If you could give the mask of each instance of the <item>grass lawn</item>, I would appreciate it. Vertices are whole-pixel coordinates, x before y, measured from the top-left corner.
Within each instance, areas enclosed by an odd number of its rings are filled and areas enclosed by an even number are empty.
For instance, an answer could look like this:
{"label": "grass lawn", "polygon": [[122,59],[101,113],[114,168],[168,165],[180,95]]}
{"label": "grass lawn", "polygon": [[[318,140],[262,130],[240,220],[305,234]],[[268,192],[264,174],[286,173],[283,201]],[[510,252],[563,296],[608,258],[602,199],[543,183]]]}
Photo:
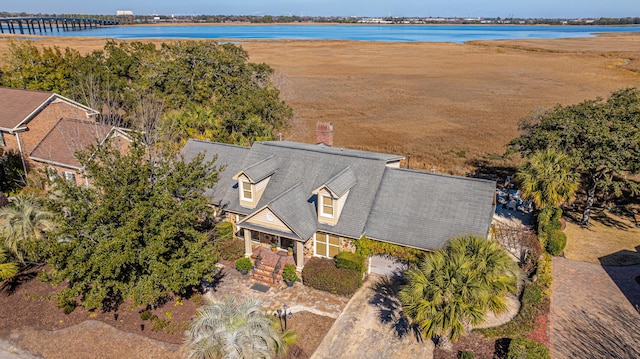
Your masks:
{"label": "grass lawn", "polygon": [[565,253],[565,257],[572,260],[582,261],[606,265],[631,265],[640,263],[640,228],[636,227],[633,219],[622,215],[618,215],[602,209],[594,209],[590,227],[582,228],[579,224],[582,214],[578,212],[565,211],[565,217],[567,221],[565,232],[568,238]]}

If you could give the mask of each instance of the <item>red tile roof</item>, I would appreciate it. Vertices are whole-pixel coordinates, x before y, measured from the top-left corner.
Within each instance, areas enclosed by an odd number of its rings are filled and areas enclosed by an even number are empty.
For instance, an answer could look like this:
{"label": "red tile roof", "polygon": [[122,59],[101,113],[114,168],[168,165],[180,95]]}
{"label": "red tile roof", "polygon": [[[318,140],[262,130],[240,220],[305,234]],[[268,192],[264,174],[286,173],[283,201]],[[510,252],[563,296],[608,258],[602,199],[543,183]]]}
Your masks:
{"label": "red tile roof", "polygon": [[76,152],[84,149],[93,144],[100,144],[114,127],[89,121],[74,119],[62,118],[58,122],[30,154],[31,159],[69,166],[75,168],[80,168],[81,165],[75,157]]}
{"label": "red tile roof", "polygon": [[49,92],[37,91],[0,87],[0,127],[11,129],[15,127],[51,97],[55,94]]}

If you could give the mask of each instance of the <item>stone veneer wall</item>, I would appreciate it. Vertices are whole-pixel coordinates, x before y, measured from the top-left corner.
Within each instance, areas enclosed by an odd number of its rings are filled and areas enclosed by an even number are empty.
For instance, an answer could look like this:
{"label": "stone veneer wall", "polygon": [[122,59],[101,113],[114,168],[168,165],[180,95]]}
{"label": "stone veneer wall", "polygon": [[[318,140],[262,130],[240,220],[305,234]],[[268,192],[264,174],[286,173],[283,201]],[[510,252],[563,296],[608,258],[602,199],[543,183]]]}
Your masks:
{"label": "stone veneer wall", "polygon": [[[356,249],[352,239],[343,237],[340,237],[340,250],[341,252],[345,251],[355,253]],[[314,241],[311,237],[304,245],[304,256],[308,257],[312,257],[314,254]]]}

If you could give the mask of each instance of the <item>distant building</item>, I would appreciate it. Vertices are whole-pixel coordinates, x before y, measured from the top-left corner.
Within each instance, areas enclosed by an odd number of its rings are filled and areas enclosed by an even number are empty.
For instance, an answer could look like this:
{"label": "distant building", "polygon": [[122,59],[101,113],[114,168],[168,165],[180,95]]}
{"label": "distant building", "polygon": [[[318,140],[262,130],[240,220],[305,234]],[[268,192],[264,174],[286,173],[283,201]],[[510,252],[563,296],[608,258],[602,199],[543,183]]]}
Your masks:
{"label": "distant building", "polygon": [[133,11],[129,10],[117,10],[116,13],[117,16],[133,16]]}

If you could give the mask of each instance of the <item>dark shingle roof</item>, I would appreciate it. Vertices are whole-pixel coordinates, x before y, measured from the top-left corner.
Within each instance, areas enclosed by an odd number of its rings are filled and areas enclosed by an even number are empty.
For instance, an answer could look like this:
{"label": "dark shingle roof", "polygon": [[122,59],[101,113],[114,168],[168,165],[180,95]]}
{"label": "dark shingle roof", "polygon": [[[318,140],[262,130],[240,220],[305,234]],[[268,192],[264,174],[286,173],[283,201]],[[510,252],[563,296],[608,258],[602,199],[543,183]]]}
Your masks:
{"label": "dark shingle roof", "polygon": [[[348,150],[344,150],[318,145],[301,144],[283,141],[279,142],[255,142],[245,160],[244,166],[255,163],[272,155],[279,168],[272,176],[257,206],[259,208],[265,205],[285,191],[300,183],[301,189],[306,196],[305,203],[316,213],[316,197],[312,192],[326,183],[346,168],[350,166],[358,184],[352,188],[337,224],[332,226],[327,224],[318,223],[317,229],[340,234],[346,237],[359,238],[364,230],[369,210],[372,204],[381,178],[386,167],[387,159],[394,159],[399,156],[386,155]],[[251,210],[240,207],[237,193],[225,197],[229,202],[229,209],[241,213],[250,213]],[[317,222],[317,216],[313,220]]]}
{"label": "dark shingle roof", "polygon": [[272,156],[270,156],[260,161],[247,167],[242,170],[250,179],[253,183],[257,183],[273,174],[277,168],[277,163]]}
{"label": "dark shingle roof", "polygon": [[208,190],[206,194],[211,197],[214,204],[226,207],[225,199],[228,195],[232,197],[235,196],[235,202],[238,202],[237,184],[231,177],[240,171],[245,157],[248,153],[250,149],[248,147],[238,146],[214,142],[190,139],[182,149],[181,153],[187,161],[196,157],[200,152],[205,154],[204,161],[210,161],[217,155],[217,159],[214,165],[224,167],[219,176],[219,180],[215,188]]}
{"label": "dark shingle roof", "polygon": [[328,181],[325,184],[329,190],[335,194],[339,197],[343,195],[357,183],[357,180],[350,166],[348,166]]}
{"label": "dark shingle roof", "polygon": [[7,129],[12,129],[20,124],[23,120],[27,119],[30,115],[51,98],[54,94],[50,92],[36,91],[17,89],[12,88],[0,87],[0,127]]}
{"label": "dark shingle roof", "polygon": [[56,124],[33,150],[29,156],[33,159],[75,168],[80,168],[80,164],[75,156],[76,152],[87,149],[92,144],[97,145],[101,143],[107,136],[113,127],[106,125],[84,120],[62,118]]}
{"label": "dark shingle roof", "polygon": [[[323,231],[351,238],[358,238],[364,234],[374,239],[425,249],[437,249],[451,237],[463,234],[486,235],[490,226],[493,210],[495,182],[473,179],[440,175],[388,167],[387,163],[398,161],[400,156],[341,149],[324,146],[285,142],[257,142],[250,148],[200,141],[190,140],[182,151],[186,158],[192,157],[199,152],[206,152],[209,158],[218,153],[218,164],[228,164],[214,190],[209,193],[215,204],[222,202],[227,210],[241,214],[250,214],[267,206],[303,240],[310,238],[315,231]],[[270,168],[262,173],[272,172],[270,180],[255,208],[251,209],[240,206],[236,180],[232,180],[233,175],[256,164]],[[343,194],[350,190],[337,224],[333,226],[317,222],[316,201],[313,191],[324,185],[336,192]],[[260,230],[260,226],[244,222],[243,227]],[[266,232],[274,233],[273,229],[262,229]],[[281,234],[286,237],[291,234]]]}
{"label": "dark shingle roof", "polygon": [[387,168],[383,177],[367,223],[366,237],[401,244],[423,249],[436,249],[442,247],[447,240],[455,236],[470,234],[486,236],[488,232],[494,210],[495,182],[486,180],[457,177],[393,168]]}
{"label": "dark shingle roof", "polygon": [[272,211],[276,215],[295,233],[299,236],[299,239],[305,241],[311,237],[316,231],[316,225],[317,219],[314,208],[307,201],[308,193],[305,193],[302,185],[298,183],[269,202],[268,206]]}

